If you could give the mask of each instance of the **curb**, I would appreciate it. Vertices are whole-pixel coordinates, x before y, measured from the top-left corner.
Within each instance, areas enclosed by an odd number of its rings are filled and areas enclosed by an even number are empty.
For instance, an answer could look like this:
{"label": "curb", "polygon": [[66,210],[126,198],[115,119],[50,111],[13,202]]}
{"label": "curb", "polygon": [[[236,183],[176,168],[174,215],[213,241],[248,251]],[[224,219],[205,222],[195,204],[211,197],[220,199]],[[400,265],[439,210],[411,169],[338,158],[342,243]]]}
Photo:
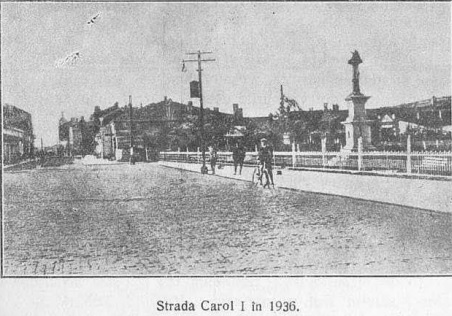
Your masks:
{"label": "curb", "polygon": [[442,181],[452,181],[452,177],[444,176],[434,176],[414,174],[413,175],[405,174],[388,174],[366,171],[354,171],[326,169],[306,168],[297,168],[289,167],[286,169],[293,171],[308,171],[328,173],[334,173],[354,175],[363,176],[376,176],[392,178],[415,179],[427,180]]}

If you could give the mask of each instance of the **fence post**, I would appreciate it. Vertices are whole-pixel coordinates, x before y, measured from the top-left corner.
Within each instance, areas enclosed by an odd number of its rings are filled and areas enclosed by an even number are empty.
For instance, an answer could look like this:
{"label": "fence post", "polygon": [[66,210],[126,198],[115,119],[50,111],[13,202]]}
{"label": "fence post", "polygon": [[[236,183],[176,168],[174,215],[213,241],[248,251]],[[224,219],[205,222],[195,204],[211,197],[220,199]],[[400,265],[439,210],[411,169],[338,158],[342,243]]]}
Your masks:
{"label": "fence post", "polygon": [[361,171],[362,167],[362,156],[363,150],[362,141],[362,137],[359,137],[358,140],[358,171]]}
{"label": "fence post", "polygon": [[412,170],[411,169],[412,165],[411,164],[411,135],[408,135],[407,140],[407,158],[406,165],[407,173],[410,174],[411,174]]}
{"label": "fence post", "polygon": [[295,143],[292,143],[292,168],[295,168],[296,162],[296,156],[295,147]]}
{"label": "fence post", "polygon": [[189,149],[187,145],[186,152],[186,162],[190,163],[188,162],[190,162],[189,159]]}
{"label": "fence post", "polygon": [[326,157],[326,137],[325,137],[321,139],[321,143],[322,157],[322,165],[324,169],[327,164]]}
{"label": "fence post", "polygon": [[198,165],[200,162],[200,149],[201,148],[197,147],[197,159]]}
{"label": "fence post", "polygon": [[276,155],[275,157],[275,151],[273,151],[273,167],[277,166],[276,165],[276,157],[275,159]]}

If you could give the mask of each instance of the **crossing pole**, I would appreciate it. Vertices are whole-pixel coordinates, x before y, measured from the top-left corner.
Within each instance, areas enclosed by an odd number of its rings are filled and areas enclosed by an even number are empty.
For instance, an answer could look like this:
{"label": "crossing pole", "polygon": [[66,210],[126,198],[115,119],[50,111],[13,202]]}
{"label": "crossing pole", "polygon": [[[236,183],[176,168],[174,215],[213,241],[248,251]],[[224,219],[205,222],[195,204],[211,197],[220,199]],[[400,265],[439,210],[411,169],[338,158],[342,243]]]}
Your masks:
{"label": "crossing pole", "polygon": [[200,144],[202,152],[202,162],[201,173],[206,175],[207,171],[205,154],[204,125],[204,111],[203,104],[202,81],[202,72],[201,63],[204,62],[215,61],[215,59],[201,59],[201,55],[206,54],[212,54],[212,52],[203,52],[200,51],[196,52],[191,52],[186,55],[197,55],[197,59],[183,60],[183,63],[188,62],[198,62],[198,70],[197,68],[198,73],[199,87],[200,109],[200,118],[199,116],[200,122]]}

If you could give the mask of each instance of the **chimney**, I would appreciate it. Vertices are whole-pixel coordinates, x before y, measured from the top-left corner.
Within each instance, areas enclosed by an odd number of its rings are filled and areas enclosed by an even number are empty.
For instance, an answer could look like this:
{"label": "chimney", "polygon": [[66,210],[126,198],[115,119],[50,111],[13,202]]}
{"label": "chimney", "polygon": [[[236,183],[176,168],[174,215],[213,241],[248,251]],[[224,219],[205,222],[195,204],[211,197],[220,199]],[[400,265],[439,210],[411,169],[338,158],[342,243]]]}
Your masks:
{"label": "chimney", "polygon": [[100,106],[95,106],[94,113],[96,113],[100,112]]}
{"label": "chimney", "polygon": [[233,106],[233,110],[234,116],[236,114],[239,108],[239,105],[236,103],[234,103]]}
{"label": "chimney", "polygon": [[218,107],[214,107],[213,110],[215,112],[219,112],[219,108]]}
{"label": "chimney", "polygon": [[167,100],[167,96],[164,96],[164,101],[166,104]]}
{"label": "chimney", "polygon": [[237,113],[237,117],[238,119],[242,119],[243,117],[243,109],[241,108],[239,108]]}
{"label": "chimney", "polygon": [[193,110],[193,103],[192,101],[188,101],[187,105],[187,109],[188,113],[192,114]]}
{"label": "chimney", "polygon": [[324,111],[328,111],[328,103],[324,103]]}

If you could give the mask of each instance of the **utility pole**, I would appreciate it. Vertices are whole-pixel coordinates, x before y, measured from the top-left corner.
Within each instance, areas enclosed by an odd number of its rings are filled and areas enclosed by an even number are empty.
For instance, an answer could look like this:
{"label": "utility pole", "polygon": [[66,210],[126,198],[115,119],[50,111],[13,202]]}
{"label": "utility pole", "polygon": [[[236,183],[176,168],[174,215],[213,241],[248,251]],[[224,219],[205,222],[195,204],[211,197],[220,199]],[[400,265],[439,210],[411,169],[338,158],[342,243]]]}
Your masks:
{"label": "utility pole", "polygon": [[284,108],[284,96],[283,89],[283,85],[281,85],[280,88],[281,93],[280,100],[280,108]]}
{"label": "utility pole", "polygon": [[129,159],[130,164],[134,164],[133,151],[133,130],[132,123],[133,125],[132,117],[133,113],[132,102],[132,97],[133,96],[129,95],[129,113],[130,131],[130,161]]}
{"label": "utility pole", "polygon": [[199,87],[200,109],[200,135],[201,133],[200,141],[201,139],[202,158],[203,164],[201,168],[201,174],[206,174],[207,172],[206,162],[205,155],[204,132],[204,110],[203,105],[202,82],[202,71],[201,64],[202,62],[215,61],[215,59],[201,59],[201,55],[206,54],[212,54],[212,52],[203,52],[200,51],[196,52],[187,53],[187,55],[197,55],[197,59],[193,60],[183,60],[183,63],[188,62],[198,62],[198,70],[197,68],[198,73]]}

